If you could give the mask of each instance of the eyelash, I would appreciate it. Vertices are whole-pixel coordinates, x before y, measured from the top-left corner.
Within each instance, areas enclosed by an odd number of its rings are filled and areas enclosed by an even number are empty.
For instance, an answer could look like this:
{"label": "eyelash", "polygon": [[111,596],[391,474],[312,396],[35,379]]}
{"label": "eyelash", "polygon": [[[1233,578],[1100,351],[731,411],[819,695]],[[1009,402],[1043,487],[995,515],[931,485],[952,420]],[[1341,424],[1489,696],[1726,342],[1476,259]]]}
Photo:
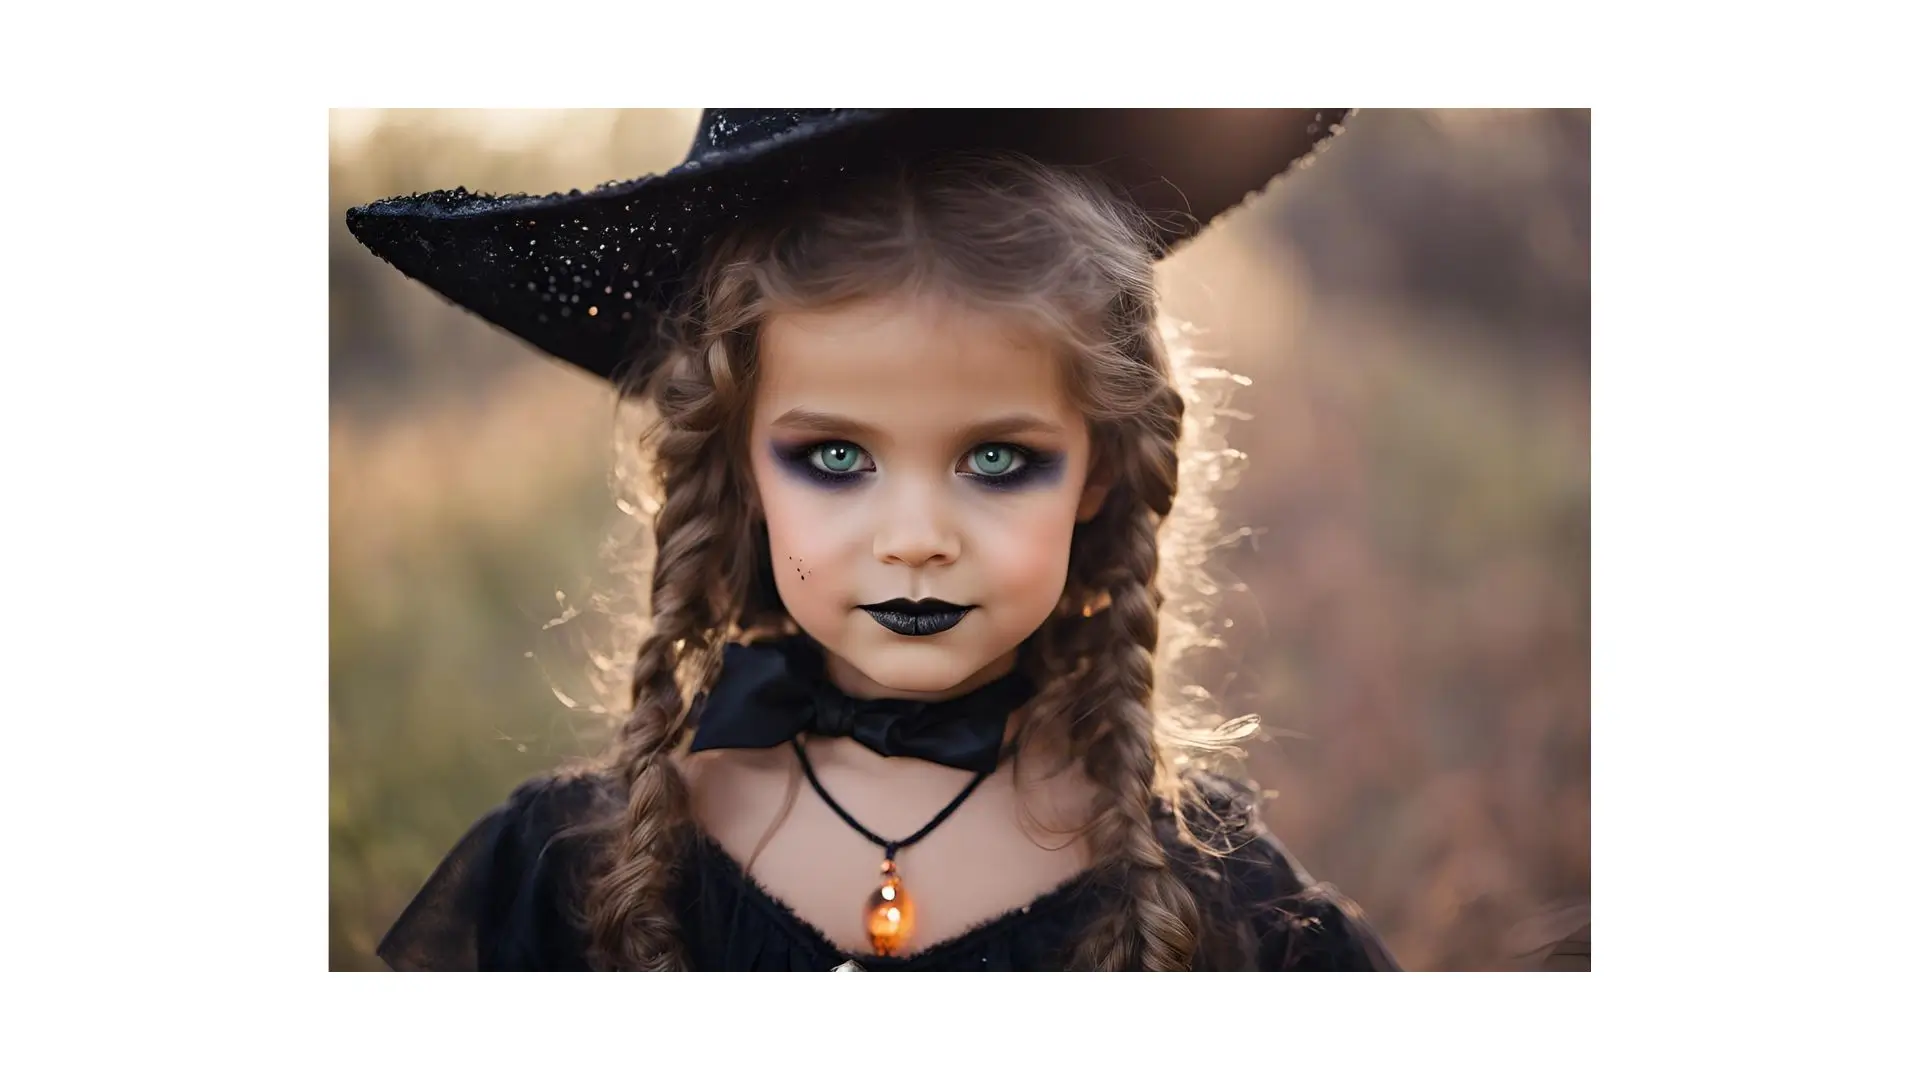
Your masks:
{"label": "eyelash", "polygon": [[[858,482],[860,478],[873,472],[871,455],[857,444],[844,440],[826,440],[779,449],[779,456],[803,469],[811,480],[836,487]],[[963,462],[979,450],[990,448],[1004,448],[1012,451],[1020,457],[1019,465],[1006,473],[995,475],[973,472],[956,473],[990,488],[1002,489],[1017,486],[1035,479],[1054,461],[1055,456],[1017,443],[989,442],[970,448],[962,457]],[[852,447],[868,461],[870,467],[846,472],[834,472],[815,465],[812,459],[816,453],[830,447]]]}

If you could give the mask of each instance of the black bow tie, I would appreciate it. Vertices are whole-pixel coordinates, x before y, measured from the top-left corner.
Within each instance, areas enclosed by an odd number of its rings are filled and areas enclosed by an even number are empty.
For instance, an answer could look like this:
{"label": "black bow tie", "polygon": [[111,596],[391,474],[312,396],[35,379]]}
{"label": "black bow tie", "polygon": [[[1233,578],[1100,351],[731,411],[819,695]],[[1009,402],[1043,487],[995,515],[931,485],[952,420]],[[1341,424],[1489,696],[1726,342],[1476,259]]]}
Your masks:
{"label": "black bow tie", "polygon": [[695,708],[693,751],[727,747],[762,748],[781,745],[805,732],[824,737],[850,737],[880,755],[913,757],[973,772],[992,772],[999,762],[1008,715],[1033,695],[1032,683],[1017,671],[954,699],[936,702],[849,698],[827,679],[817,646],[795,639],[762,644],[726,646],[721,672],[713,688]]}

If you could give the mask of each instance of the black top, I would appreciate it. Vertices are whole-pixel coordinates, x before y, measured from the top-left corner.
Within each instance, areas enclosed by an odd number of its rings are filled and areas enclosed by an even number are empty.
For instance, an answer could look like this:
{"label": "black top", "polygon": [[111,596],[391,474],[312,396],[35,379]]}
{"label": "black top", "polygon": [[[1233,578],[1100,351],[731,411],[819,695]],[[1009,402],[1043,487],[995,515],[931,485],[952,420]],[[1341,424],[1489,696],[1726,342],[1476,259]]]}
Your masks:
{"label": "black top", "polygon": [[[606,777],[544,775],[525,782],[460,840],[381,942],[377,954],[396,970],[586,970],[585,935],[576,925],[584,838],[555,834],[604,803]],[[697,970],[830,970],[851,958],[866,970],[1049,970],[1063,967],[1081,928],[1112,897],[1092,872],[1083,874],[1029,903],[909,955],[889,958],[846,954],[759,885],[712,840],[696,831],[674,899],[689,966]],[[1325,883],[1314,882],[1261,824],[1249,793],[1210,773],[1193,775],[1197,802],[1189,821],[1213,849],[1233,848],[1224,858],[1201,854],[1175,839],[1169,809],[1158,811],[1163,845],[1200,903],[1208,927],[1195,966],[1204,969],[1279,970],[1398,970],[1398,965],[1355,905]]]}

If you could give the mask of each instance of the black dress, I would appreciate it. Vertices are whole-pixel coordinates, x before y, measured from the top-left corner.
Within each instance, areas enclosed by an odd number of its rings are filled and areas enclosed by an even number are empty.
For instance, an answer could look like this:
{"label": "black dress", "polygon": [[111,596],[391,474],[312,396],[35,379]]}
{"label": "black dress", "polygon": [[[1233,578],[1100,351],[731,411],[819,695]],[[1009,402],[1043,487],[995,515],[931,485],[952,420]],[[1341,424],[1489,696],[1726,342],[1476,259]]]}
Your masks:
{"label": "black dress", "polygon": [[[587,970],[585,935],[576,924],[585,838],[556,835],[599,805],[609,780],[594,774],[537,776],[523,784],[461,839],[381,942],[377,954],[394,970]],[[712,840],[695,832],[674,899],[689,966],[697,970],[831,970],[852,958],[864,970],[1056,970],[1064,967],[1082,926],[1113,898],[1091,872],[957,936],[902,957],[849,956],[762,888]],[[1233,848],[1224,858],[1201,854],[1176,840],[1167,807],[1158,812],[1163,844],[1202,906],[1206,928],[1194,966],[1204,969],[1275,970],[1398,970],[1398,965],[1357,907],[1329,885],[1314,882],[1260,823],[1247,792],[1209,773],[1192,777],[1197,801],[1191,823],[1213,849]]]}

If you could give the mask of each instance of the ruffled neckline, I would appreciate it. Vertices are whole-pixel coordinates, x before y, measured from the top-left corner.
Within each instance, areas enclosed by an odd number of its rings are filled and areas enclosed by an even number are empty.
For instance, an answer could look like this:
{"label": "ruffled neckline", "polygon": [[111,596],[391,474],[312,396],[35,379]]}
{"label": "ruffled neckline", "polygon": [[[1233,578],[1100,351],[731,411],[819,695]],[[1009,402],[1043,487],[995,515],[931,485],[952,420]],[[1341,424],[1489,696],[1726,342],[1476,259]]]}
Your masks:
{"label": "ruffled neckline", "polygon": [[1097,868],[1088,867],[1026,903],[980,921],[965,930],[903,956],[884,957],[862,952],[848,952],[780,899],[771,893],[713,838],[697,826],[692,830],[702,858],[708,860],[745,898],[811,952],[851,961],[864,970],[880,971],[924,969],[950,970],[957,958],[977,954],[989,958],[982,966],[992,967],[990,958],[1004,951],[1005,941],[1029,923],[1059,913],[1074,914],[1089,898],[1094,889]]}

